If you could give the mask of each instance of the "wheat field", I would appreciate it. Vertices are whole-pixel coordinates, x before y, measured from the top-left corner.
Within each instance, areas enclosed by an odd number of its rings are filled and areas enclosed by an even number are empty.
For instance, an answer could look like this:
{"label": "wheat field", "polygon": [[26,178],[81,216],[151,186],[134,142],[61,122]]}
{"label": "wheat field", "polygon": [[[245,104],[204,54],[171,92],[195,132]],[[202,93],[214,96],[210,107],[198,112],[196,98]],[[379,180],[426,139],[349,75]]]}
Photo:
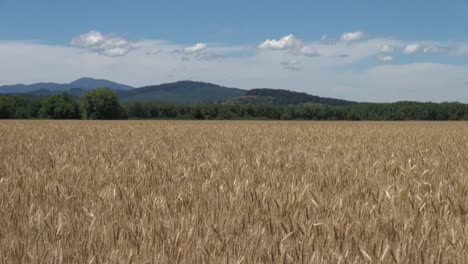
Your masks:
{"label": "wheat field", "polygon": [[206,122],[184,121],[111,121],[102,122],[70,121],[0,121],[0,263],[279,263],[468,263],[468,123],[382,122],[314,122],[220,121]]}

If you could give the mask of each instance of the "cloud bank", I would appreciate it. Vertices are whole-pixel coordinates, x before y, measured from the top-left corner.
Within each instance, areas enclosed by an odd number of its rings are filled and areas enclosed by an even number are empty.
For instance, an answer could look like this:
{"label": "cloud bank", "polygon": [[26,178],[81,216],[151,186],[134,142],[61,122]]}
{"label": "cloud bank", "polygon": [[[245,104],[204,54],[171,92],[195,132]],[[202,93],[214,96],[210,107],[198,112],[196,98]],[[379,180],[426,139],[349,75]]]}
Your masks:
{"label": "cloud bank", "polygon": [[290,35],[285,36],[278,40],[272,39],[268,39],[259,45],[260,50],[261,49],[282,50],[292,50],[301,48],[303,45],[302,41],[298,40],[293,34],[288,34]]}
{"label": "cloud bank", "polygon": [[190,46],[183,49],[184,53],[189,54],[197,53],[207,48],[207,44],[202,43],[198,43],[193,46]]}
{"label": "cloud bank", "polygon": [[[363,101],[384,101],[407,100],[430,101],[459,101],[468,102],[468,91],[467,87],[468,65],[449,64],[450,59],[464,58],[468,56],[468,43],[455,43],[432,41],[409,41],[390,38],[374,37],[361,32],[351,32],[314,40],[305,40],[289,34],[279,38],[264,38],[255,43],[233,46],[222,44],[198,42],[188,46],[161,40],[129,40],[114,34],[106,34],[95,31],[90,31],[73,38],[68,46],[49,45],[38,42],[14,41],[0,41],[0,84],[30,83],[46,81],[67,82],[84,76],[108,79],[138,87],[148,85],[187,79],[212,82],[228,86],[248,89],[262,87],[267,87],[307,92],[316,95]],[[444,63],[434,60],[430,54],[437,54],[443,58]]]}
{"label": "cloud bank", "polygon": [[345,42],[352,42],[360,40],[364,38],[365,36],[366,35],[362,32],[347,32],[349,33],[344,33],[342,34],[340,39]]}
{"label": "cloud bank", "polygon": [[72,39],[70,43],[73,46],[86,50],[99,53],[100,54],[111,57],[123,56],[129,53],[131,46],[129,42],[123,38],[118,37],[110,35],[104,35],[99,32],[95,31],[90,31],[90,32],[80,35]]}

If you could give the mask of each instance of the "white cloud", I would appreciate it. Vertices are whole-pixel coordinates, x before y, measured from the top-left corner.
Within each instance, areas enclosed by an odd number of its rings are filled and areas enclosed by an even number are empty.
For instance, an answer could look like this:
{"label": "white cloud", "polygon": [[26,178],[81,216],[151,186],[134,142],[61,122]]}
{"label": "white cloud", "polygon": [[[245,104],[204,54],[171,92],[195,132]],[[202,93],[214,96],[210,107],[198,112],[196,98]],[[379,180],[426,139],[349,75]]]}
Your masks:
{"label": "white cloud", "polygon": [[304,45],[302,41],[296,38],[293,34],[290,34],[278,40],[272,39],[268,39],[262,43],[258,46],[261,49],[282,50],[293,50],[301,48]]}
{"label": "white cloud", "polygon": [[351,64],[362,60],[367,58],[374,57],[382,53],[380,48],[384,45],[388,45],[395,46],[401,45],[398,40],[378,39],[367,39],[362,41],[356,42],[352,45],[346,42],[337,42],[333,44],[326,43],[320,42],[322,41],[307,43],[305,47],[309,47],[314,50],[315,50],[318,55],[320,55],[322,66],[325,62],[325,64],[333,64],[337,65],[342,64]]}
{"label": "white cloud", "polygon": [[421,45],[419,44],[409,44],[407,45],[406,45],[403,51],[404,54],[413,54],[418,52],[421,51]]}
{"label": "white cloud", "polygon": [[385,53],[392,53],[394,50],[394,46],[386,44],[384,46],[383,44],[380,48],[380,52]]}
{"label": "white cloud", "polygon": [[385,62],[389,62],[393,61],[393,57],[388,55],[378,55],[376,58],[380,61]]}
{"label": "white cloud", "polygon": [[442,45],[436,43],[432,43],[428,42],[430,43],[416,44],[412,44],[406,45],[403,51],[405,54],[424,53],[428,54],[431,53],[448,53],[452,51],[452,48]]}
{"label": "white cloud", "polygon": [[[367,38],[352,44],[342,41],[332,43],[320,41],[320,37],[314,41],[302,41],[291,37],[268,42],[268,48],[259,49],[248,45],[242,46],[210,45],[194,53],[187,54],[183,51],[189,47],[180,44],[154,40],[136,41],[130,43],[131,51],[124,56],[101,56],[103,48],[89,52],[82,52],[83,47],[100,47],[106,36],[93,34],[84,39],[86,44],[67,46],[57,46],[26,42],[0,42],[0,84],[29,83],[48,81],[65,83],[84,76],[107,79],[131,85],[137,87],[186,79],[205,81],[238,88],[265,87],[296,90],[327,97],[335,97],[363,101],[392,101],[396,100],[445,101],[458,100],[468,102],[467,86],[468,66],[458,66],[443,64],[425,64],[419,63],[397,64],[390,63],[373,67],[361,62],[372,59],[390,62],[394,59],[393,54],[383,52],[381,48],[385,45],[405,49],[409,41],[384,38]],[[466,56],[468,52],[468,44],[419,41],[417,50],[424,56],[424,49],[434,45],[442,47],[452,47],[447,56]],[[194,45],[191,50],[198,50],[203,46]]]}
{"label": "white cloud", "polygon": [[220,48],[209,48],[207,44],[203,43],[198,43],[194,45],[186,47],[179,47],[173,50],[172,53],[182,57],[179,58],[185,62],[190,62],[195,60],[200,61],[207,61],[220,59],[229,53],[230,49]]}
{"label": "white cloud", "polygon": [[362,32],[347,32],[342,34],[340,39],[345,42],[352,42],[360,40],[364,38],[365,36],[366,35]]}
{"label": "white cloud", "polygon": [[432,44],[428,45],[423,48],[423,52],[426,53],[445,53],[450,51],[450,48],[442,46],[435,44]]}
{"label": "white cloud", "polygon": [[[319,40],[308,42],[306,42],[297,38],[292,34],[285,36],[280,39],[269,39],[258,45],[258,49],[269,51],[281,51],[285,54],[296,56],[329,58],[330,62],[340,59],[342,63],[349,63],[366,58],[367,57],[375,56],[380,53],[380,48],[386,44],[390,47],[390,45],[402,45],[398,42],[400,41],[383,39],[368,39],[357,42],[353,42],[354,41],[364,38],[365,34],[361,32],[350,32],[342,35],[343,41],[330,41],[323,37]],[[353,45],[349,45],[352,41],[353,43]]]}
{"label": "white cloud", "polygon": [[315,47],[310,45],[305,45],[304,41],[297,39],[292,33],[278,40],[268,39],[259,45],[258,46],[259,49],[279,51],[278,50],[286,51],[287,53],[295,56],[314,57],[320,56],[320,54]]}
{"label": "white cloud", "polygon": [[183,52],[187,54],[192,54],[200,52],[204,50],[208,47],[207,44],[203,43],[198,43],[193,46],[187,47],[183,49]]}
{"label": "white cloud", "polygon": [[122,38],[109,35],[104,35],[99,32],[93,30],[89,32],[78,36],[72,39],[70,43],[72,46],[99,53],[99,54],[110,57],[114,57],[123,56],[129,53],[132,48],[131,44],[126,40]]}
{"label": "white cloud", "polygon": [[299,50],[298,54],[301,55],[308,57],[315,57],[320,56],[320,53],[314,47],[310,46],[304,46]]}

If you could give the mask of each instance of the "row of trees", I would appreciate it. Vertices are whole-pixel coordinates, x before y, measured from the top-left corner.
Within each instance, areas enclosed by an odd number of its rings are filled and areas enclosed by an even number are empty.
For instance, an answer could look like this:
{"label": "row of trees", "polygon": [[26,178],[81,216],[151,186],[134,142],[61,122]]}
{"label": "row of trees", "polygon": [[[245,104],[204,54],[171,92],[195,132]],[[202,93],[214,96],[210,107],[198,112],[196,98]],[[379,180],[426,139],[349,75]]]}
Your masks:
{"label": "row of trees", "polygon": [[281,106],[269,104],[210,104],[188,105],[157,103],[120,103],[112,89],[101,88],[87,92],[82,98],[76,98],[63,94],[40,98],[33,98],[13,96],[0,96],[0,119],[14,118],[19,119],[37,118],[42,119],[195,119],[199,120],[228,119],[259,119],[282,120],[468,120],[468,105],[459,103],[428,103],[404,102],[381,104],[359,104],[347,106],[331,106],[316,104],[293,106]]}
{"label": "row of trees", "polygon": [[294,106],[280,106],[268,104],[244,104],[240,105],[230,104],[206,104],[187,106],[189,105],[175,105],[148,103],[127,103],[123,105],[127,118],[132,118],[145,119],[149,118],[160,119],[193,119],[206,120],[221,119],[225,120],[234,119],[258,119],[283,120],[383,120],[468,120],[468,105],[457,103],[428,103],[406,102],[397,102],[399,103],[377,104],[361,104],[349,106],[306,105]]}
{"label": "row of trees", "polygon": [[0,96],[0,119],[32,119],[36,118],[45,119],[118,119],[124,116],[124,111],[118,100],[117,96],[111,89],[105,88],[99,88],[88,92],[81,98],[77,99],[65,93],[46,97],[5,96]]}

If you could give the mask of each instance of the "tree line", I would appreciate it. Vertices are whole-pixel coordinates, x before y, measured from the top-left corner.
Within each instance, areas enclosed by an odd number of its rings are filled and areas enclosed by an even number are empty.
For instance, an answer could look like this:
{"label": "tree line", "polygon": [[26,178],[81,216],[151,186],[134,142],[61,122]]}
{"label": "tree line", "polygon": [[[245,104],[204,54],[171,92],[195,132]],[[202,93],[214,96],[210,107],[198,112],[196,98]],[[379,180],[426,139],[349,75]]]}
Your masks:
{"label": "tree line", "polygon": [[318,104],[306,104],[290,106],[267,104],[236,104],[214,103],[191,105],[172,104],[168,103],[138,102],[120,103],[116,94],[109,88],[100,88],[86,92],[80,99],[64,93],[47,97],[0,96],[0,119],[176,119],[199,120],[232,120],[236,119],[243,120],[257,119],[264,120],[464,120],[468,120],[468,104],[454,103],[430,103],[410,102],[359,104],[344,106],[333,106]]}

